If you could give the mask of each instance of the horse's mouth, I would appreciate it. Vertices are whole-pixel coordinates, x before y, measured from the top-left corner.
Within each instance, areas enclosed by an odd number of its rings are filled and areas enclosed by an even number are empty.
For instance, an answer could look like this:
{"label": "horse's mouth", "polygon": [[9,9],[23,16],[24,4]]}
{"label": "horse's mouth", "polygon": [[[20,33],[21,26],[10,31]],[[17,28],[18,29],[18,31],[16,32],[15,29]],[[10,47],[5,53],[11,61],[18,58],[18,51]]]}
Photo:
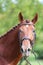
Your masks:
{"label": "horse's mouth", "polygon": [[27,52],[23,52],[22,55],[28,57],[30,56],[31,51]]}

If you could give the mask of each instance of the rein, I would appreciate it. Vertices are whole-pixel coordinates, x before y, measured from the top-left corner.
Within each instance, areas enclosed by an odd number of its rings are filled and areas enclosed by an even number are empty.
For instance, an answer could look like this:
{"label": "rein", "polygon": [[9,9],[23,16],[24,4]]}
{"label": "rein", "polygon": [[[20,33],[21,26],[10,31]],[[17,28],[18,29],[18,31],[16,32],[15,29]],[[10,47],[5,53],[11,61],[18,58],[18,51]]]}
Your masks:
{"label": "rein", "polygon": [[[24,60],[26,60],[26,61],[29,65],[33,65],[26,59],[28,57],[24,56]],[[36,56],[35,52],[33,50],[31,51],[35,57],[35,61],[37,57]],[[38,65],[40,65],[40,63],[41,62],[37,61]]]}
{"label": "rein", "polygon": [[26,55],[24,58],[24,61],[25,59],[27,63],[31,65],[31,63],[26,59]]}

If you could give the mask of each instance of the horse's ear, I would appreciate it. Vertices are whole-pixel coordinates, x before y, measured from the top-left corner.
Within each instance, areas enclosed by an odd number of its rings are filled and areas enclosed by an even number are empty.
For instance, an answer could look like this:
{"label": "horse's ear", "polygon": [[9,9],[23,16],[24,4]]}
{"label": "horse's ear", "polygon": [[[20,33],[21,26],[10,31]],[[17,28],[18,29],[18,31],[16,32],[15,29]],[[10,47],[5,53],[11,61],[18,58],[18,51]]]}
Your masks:
{"label": "horse's ear", "polygon": [[19,14],[19,18],[20,22],[23,22],[23,16],[21,12]]}
{"label": "horse's ear", "polygon": [[38,16],[37,12],[35,16],[32,20],[32,22],[35,24],[36,23],[38,18]]}

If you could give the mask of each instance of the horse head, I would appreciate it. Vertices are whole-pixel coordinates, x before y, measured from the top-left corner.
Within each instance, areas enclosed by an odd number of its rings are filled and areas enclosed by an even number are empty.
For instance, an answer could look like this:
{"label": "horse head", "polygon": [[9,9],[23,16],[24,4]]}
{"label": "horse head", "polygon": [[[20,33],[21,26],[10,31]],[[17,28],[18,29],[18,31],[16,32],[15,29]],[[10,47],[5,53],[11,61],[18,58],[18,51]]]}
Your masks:
{"label": "horse head", "polygon": [[29,20],[24,20],[23,16],[20,11],[19,15],[19,19],[21,24],[20,23],[19,34],[19,40],[21,48],[21,53],[22,51],[23,56],[29,56],[29,55],[31,51],[36,38],[35,28],[35,24],[38,18],[38,14],[37,13],[31,21]]}

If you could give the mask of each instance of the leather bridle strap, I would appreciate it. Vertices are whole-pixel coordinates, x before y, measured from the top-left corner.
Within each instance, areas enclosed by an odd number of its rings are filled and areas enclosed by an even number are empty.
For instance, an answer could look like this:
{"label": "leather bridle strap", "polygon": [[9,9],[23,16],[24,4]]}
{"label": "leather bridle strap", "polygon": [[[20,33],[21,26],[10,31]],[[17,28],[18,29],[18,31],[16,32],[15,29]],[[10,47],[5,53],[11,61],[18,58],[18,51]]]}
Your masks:
{"label": "leather bridle strap", "polygon": [[[26,40],[30,41],[31,47],[33,45],[33,41],[32,43],[31,39],[29,39],[29,38],[25,36],[26,37],[23,37],[20,41],[20,37],[19,37],[19,41],[22,46],[22,42],[25,40]],[[19,34],[20,36],[20,32],[23,33],[23,31],[19,30]]]}
{"label": "leather bridle strap", "polygon": [[24,23],[20,24],[20,26],[25,25],[31,25],[36,26],[34,24],[30,23]]}
{"label": "leather bridle strap", "polygon": [[32,43],[31,39],[27,38],[29,37],[24,37],[23,39],[22,37],[21,43],[21,45],[23,41],[26,40],[30,41],[31,47],[33,43]]}

